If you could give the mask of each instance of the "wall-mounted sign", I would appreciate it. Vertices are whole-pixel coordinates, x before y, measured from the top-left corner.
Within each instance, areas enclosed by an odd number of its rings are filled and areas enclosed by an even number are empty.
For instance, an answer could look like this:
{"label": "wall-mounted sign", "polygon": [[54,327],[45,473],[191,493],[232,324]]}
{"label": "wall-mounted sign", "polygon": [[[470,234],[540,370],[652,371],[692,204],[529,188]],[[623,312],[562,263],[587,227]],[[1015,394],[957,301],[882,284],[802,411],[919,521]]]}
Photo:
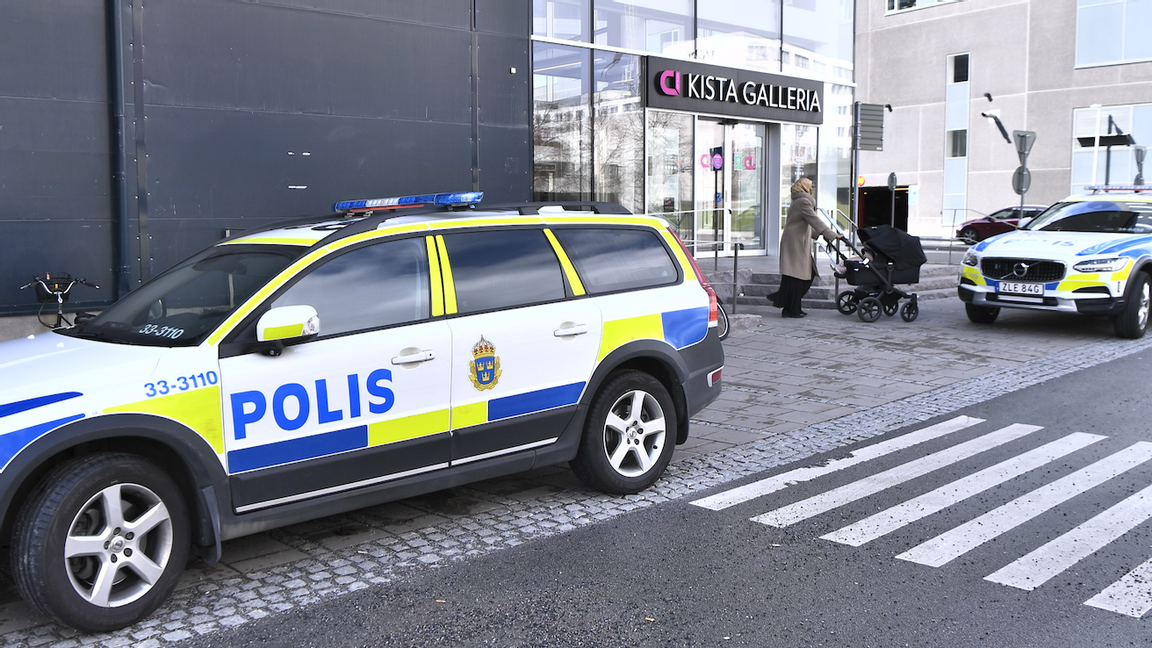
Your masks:
{"label": "wall-mounted sign", "polygon": [[823,124],[823,83],[818,81],[652,57],[647,58],[649,84],[646,93],[648,107],[707,113],[768,120],[779,120],[815,124]]}

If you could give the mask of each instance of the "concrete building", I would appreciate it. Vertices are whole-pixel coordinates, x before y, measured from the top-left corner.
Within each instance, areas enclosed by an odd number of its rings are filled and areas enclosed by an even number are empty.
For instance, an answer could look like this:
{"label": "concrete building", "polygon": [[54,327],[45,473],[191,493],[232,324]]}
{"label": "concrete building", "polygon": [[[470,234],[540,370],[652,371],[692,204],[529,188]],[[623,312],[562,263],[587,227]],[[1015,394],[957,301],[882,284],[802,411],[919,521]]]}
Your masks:
{"label": "concrete building", "polygon": [[1027,204],[1050,204],[1093,184],[1133,184],[1139,172],[1138,148],[1152,143],[1152,40],[1147,38],[1147,27],[1152,24],[1152,3],[1135,0],[857,0],[857,101],[892,105],[885,117],[883,152],[861,152],[858,176],[863,176],[862,209],[886,213],[891,200],[887,187],[889,172],[897,175],[897,210],[906,209],[909,232],[926,236],[952,236],[956,224],[1022,201],[1012,188],[1012,176],[1019,164],[1015,146],[1005,140],[994,120],[980,114],[997,115],[1010,136],[1015,129],[1038,134],[1027,162],[1032,182],[1025,197]]}

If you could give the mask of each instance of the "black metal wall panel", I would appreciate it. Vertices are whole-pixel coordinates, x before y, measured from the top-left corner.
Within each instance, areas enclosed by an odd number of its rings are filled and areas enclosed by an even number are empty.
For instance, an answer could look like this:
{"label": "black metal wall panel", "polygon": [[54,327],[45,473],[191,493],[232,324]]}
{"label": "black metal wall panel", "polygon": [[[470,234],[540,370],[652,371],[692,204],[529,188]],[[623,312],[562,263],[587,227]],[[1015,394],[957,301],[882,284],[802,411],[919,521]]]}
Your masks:
{"label": "black metal wall panel", "polygon": [[65,272],[93,279],[105,287],[101,290],[78,289],[74,299],[97,301],[111,297],[112,250],[108,108],[104,2],[96,0],[60,0],[53,2],[8,2],[0,14],[0,151],[0,231],[5,251],[0,257],[0,312],[32,312],[38,307],[31,290],[18,290],[36,274]]}
{"label": "black metal wall panel", "polygon": [[470,189],[469,125],[372,119],[358,117],[263,113],[149,106],[149,153],[150,231],[156,272],[221,238],[225,228],[248,228],[271,221],[301,215],[327,215],[336,200]]}
{"label": "black metal wall panel", "polygon": [[522,39],[527,41],[527,37],[530,33],[531,5],[531,0],[476,0],[476,29],[481,32],[497,33]]}

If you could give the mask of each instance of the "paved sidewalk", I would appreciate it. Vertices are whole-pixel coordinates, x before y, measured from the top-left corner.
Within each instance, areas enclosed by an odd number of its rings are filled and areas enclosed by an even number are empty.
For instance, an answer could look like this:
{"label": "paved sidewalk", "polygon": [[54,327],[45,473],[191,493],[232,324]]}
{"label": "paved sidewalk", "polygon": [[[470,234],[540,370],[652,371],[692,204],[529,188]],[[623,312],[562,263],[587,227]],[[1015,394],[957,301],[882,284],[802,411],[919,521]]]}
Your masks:
{"label": "paved sidewalk", "polygon": [[812,311],[805,319],[784,319],[771,307],[738,307],[742,322],[761,325],[734,331],[725,344],[727,357],[721,398],[693,419],[689,443],[679,446],[667,476],[646,492],[622,498],[584,490],[565,466],[557,466],[307,523],[225,543],[222,564],[192,563],[173,599],[151,618],[134,627],[105,635],[78,635],[31,613],[17,597],[10,583],[0,579],[0,642],[13,646],[165,646],[365,588],[408,578],[419,572],[610,519],[636,509],[683,497],[746,475],[865,439],[1114,358],[1152,348],[1152,336],[1136,341],[1115,339],[1110,322],[1074,316],[1004,310],[995,325],[970,324],[958,299],[922,301],[918,320],[906,324],[897,315],[869,324],[831,310]]}

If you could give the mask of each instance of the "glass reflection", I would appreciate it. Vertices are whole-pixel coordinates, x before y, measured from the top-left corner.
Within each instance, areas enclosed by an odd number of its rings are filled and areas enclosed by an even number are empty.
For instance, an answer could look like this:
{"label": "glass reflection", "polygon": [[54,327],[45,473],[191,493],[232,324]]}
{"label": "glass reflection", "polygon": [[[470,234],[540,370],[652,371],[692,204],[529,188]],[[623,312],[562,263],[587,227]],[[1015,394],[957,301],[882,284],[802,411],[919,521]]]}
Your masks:
{"label": "glass reflection", "polygon": [[564,40],[589,42],[589,30],[590,0],[533,0],[533,35]]}
{"label": "glass reflection", "polygon": [[696,56],[699,60],[724,65],[730,65],[778,73],[780,65],[781,0],[709,0],[698,4],[698,14]]}
{"label": "glass reflection", "polygon": [[851,82],[853,78],[854,16],[853,0],[794,0],[783,7],[783,52],[781,58],[781,68],[784,73],[833,81]]}
{"label": "glass reflection", "polygon": [[610,52],[594,51],[594,75],[596,91],[593,104],[595,144],[594,156],[595,172],[595,200],[619,203],[633,212],[643,209],[643,107],[641,101],[640,57]]}
{"label": "glass reflection", "polygon": [[533,46],[534,60],[533,83],[533,194],[535,200],[588,200],[591,196],[591,166],[590,79],[590,51],[586,49],[538,43]]}
{"label": "glass reflection", "polygon": [[666,53],[691,51],[692,2],[688,0],[665,0],[659,3],[647,2],[640,0],[600,0],[595,3],[595,23],[594,42],[597,44],[662,54]]}

